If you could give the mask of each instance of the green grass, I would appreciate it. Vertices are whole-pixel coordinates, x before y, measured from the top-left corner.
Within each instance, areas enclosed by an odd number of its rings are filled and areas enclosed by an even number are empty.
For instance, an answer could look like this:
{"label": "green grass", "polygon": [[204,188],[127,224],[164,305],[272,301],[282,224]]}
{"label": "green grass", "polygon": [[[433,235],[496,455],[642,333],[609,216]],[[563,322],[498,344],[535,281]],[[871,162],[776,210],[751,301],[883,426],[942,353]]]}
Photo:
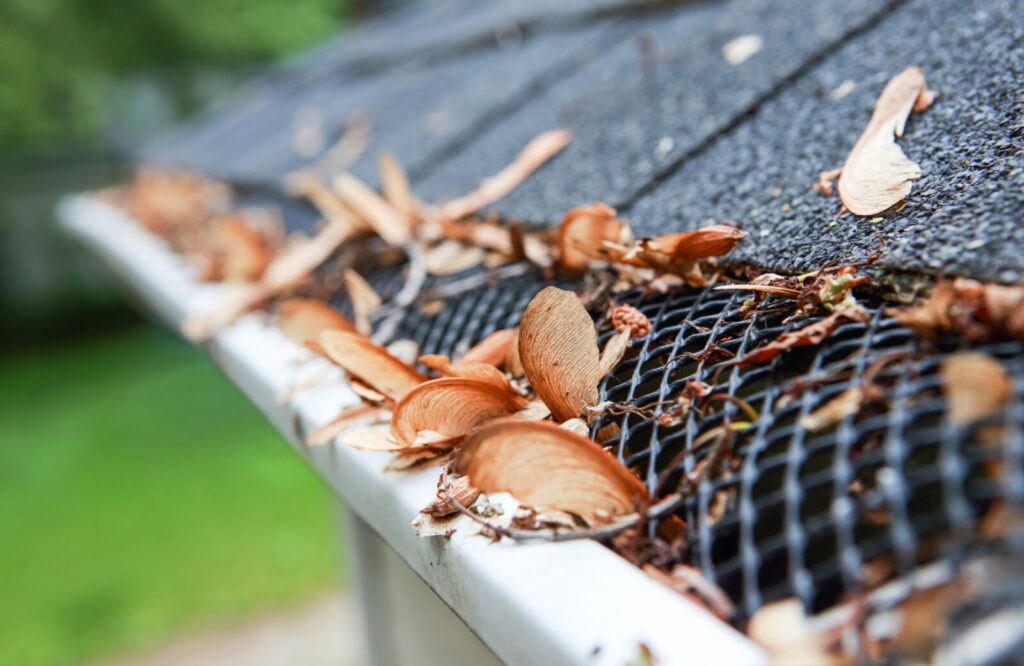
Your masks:
{"label": "green grass", "polygon": [[36,351],[0,362],[0,605],[0,664],[27,666],[65,664],[153,645],[201,624],[243,618],[266,608],[298,601],[330,588],[339,578],[339,557],[328,490],[257,412],[200,353],[154,329],[137,329],[73,346]]}

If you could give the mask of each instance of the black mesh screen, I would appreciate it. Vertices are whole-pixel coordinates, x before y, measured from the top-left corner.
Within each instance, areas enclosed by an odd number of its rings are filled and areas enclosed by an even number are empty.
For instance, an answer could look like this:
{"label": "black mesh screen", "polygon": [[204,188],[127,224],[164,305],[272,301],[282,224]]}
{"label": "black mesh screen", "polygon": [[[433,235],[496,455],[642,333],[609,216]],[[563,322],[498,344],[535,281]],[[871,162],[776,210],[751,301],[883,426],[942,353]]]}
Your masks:
{"label": "black mesh screen", "polygon": [[[1003,506],[1024,500],[1024,403],[1019,384],[1012,405],[999,419],[964,428],[948,424],[939,367],[954,347],[925,343],[869,302],[870,322],[844,324],[819,346],[793,349],[766,363],[742,367],[733,360],[787,331],[813,323],[816,318],[785,322],[792,311],[784,301],[769,299],[748,317],[740,312],[746,293],[683,287],[662,294],[626,293],[614,299],[638,307],[652,322],[651,334],[633,341],[625,357],[601,385],[601,399],[612,403],[592,427],[595,434],[614,422],[621,432],[609,441],[624,464],[636,471],[652,493],[672,491],[685,475],[697,475],[712,452],[723,453],[714,431],[727,425],[733,432],[726,465],[697,484],[676,514],[688,525],[684,561],[697,567],[731,597],[744,617],[772,600],[797,596],[814,612],[828,608],[854,592],[907,573],[926,561],[961,558],[985,539],[986,522]],[[496,329],[517,326],[528,301],[548,283],[537,270],[528,270],[519,276],[486,280],[479,271],[429,280],[425,290],[466,282],[466,290],[452,289],[437,314],[426,315],[419,304],[406,312],[396,335],[418,341],[423,352],[458,355]],[[802,419],[849,388],[863,387],[869,375],[880,396],[840,421],[813,433],[801,425]],[[1013,378],[1024,376],[1024,344],[1004,343],[973,348],[999,359]],[[711,385],[711,394],[696,402],[703,407],[681,415],[678,398],[693,381]],[[403,267],[371,271],[368,279],[386,295],[400,289]],[[614,333],[605,323],[599,336],[602,344]],[[347,307],[341,295],[335,305]]]}

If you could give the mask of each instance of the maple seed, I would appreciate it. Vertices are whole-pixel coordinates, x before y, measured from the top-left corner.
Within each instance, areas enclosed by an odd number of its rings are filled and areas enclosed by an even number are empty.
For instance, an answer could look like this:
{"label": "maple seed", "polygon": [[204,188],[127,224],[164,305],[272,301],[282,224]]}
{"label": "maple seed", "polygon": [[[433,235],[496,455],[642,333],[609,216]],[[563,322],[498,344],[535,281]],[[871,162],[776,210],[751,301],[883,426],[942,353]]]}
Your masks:
{"label": "maple seed", "polygon": [[626,330],[630,330],[630,336],[634,338],[641,338],[647,336],[651,330],[651,324],[648,318],[640,311],[631,305],[624,304],[616,307],[613,313],[612,322],[614,327],[617,332],[621,333]]}

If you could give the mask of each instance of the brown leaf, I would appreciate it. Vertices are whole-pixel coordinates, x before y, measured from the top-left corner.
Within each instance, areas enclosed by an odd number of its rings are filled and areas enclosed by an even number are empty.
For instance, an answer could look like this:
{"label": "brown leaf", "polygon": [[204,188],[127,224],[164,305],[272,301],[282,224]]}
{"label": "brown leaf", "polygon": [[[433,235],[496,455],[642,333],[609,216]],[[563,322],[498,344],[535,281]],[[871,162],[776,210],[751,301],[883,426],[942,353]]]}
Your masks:
{"label": "brown leaf", "polygon": [[374,344],[368,339],[358,334],[344,331],[325,331],[320,335],[319,342],[328,358],[351,374],[395,401],[399,400],[408,392],[427,379],[413,368],[392,356],[383,348]]}
{"label": "brown leaf", "polygon": [[505,255],[511,255],[514,249],[510,229],[499,226],[496,222],[458,221],[443,218],[440,222],[440,228],[442,235],[448,239],[461,241],[476,246],[493,250]]}
{"label": "brown leaf", "polygon": [[611,253],[606,243],[631,244],[632,236],[624,220],[616,218],[616,210],[602,203],[593,204],[572,209],[564,217],[559,229],[558,246],[558,262],[561,269],[569,273],[580,273],[588,268],[591,259],[609,258]]}
{"label": "brown leaf", "polygon": [[411,220],[419,219],[422,205],[412,193],[407,175],[401,164],[393,154],[386,152],[379,155],[378,164],[381,181],[381,188],[385,198],[397,211]]}
{"label": "brown leaf", "polygon": [[236,288],[225,291],[217,305],[208,311],[188,317],[182,324],[182,333],[191,340],[201,341],[234,322],[237,318],[260,301],[295,285],[303,280],[347,239],[357,232],[356,228],[345,222],[330,222],[314,238],[294,241],[277,254],[266,268],[258,282],[240,285]]}
{"label": "brown leaf", "polygon": [[1004,338],[1024,340],[1024,287],[987,284],[964,278],[959,278],[951,282],[942,282],[936,285],[928,300],[922,305],[907,309],[890,308],[885,312],[894,317],[903,325],[913,329],[924,338],[933,339],[942,335],[957,334],[969,341],[980,342]]}
{"label": "brown leaf", "polygon": [[448,437],[459,437],[467,434],[488,421],[513,414],[527,405],[527,401],[503,386],[484,380],[455,377],[429,381],[410,390],[396,405],[391,422],[391,432],[396,441],[405,446],[413,446],[419,432],[426,430],[436,432]]}
{"label": "brown leaf", "polygon": [[382,299],[363,277],[353,270],[345,268],[343,280],[354,312],[356,329],[363,335],[370,335],[372,331],[370,320],[371,315],[382,305]]}
{"label": "brown leaf", "polygon": [[630,337],[632,337],[630,328],[615,334],[610,338],[606,344],[600,359],[600,376],[602,378],[614,369],[621,360],[629,346]]}
{"label": "brown leaf", "polygon": [[460,363],[469,363],[476,362],[485,363],[502,368],[508,355],[516,340],[516,329],[502,329],[493,333],[473,347],[460,359]]}
{"label": "brown leaf", "polygon": [[448,494],[439,489],[435,498],[428,506],[421,510],[422,514],[437,518],[448,516],[458,512],[457,505],[448,497],[449,493],[462,507],[470,507],[482,491],[471,486],[468,477],[459,477],[449,481],[447,486]]}
{"label": "brown leaf", "polygon": [[354,429],[343,433],[341,437],[341,442],[346,445],[359,450],[374,451],[396,451],[404,447],[398,443],[390,436],[388,428],[381,426]]}
{"label": "brown leaf", "polygon": [[425,466],[432,463],[442,464],[450,454],[450,449],[439,450],[428,446],[420,447],[404,452],[398,453],[382,470],[386,472],[397,472],[404,471]]}
{"label": "brown leaf", "polygon": [[519,352],[519,328],[515,329],[513,340],[507,351],[505,361],[503,366],[512,377],[518,378],[523,377],[525,373]]}
{"label": "brown leaf", "polygon": [[383,239],[391,245],[402,246],[411,239],[411,227],[409,219],[388,202],[361,181],[348,173],[341,173],[332,180],[333,189],[343,201]]}
{"label": "brown leaf", "polygon": [[250,282],[258,279],[271,260],[271,250],[261,233],[247,223],[244,214],[237,213],[214,219],[210,224],[210,236],[219,274],[222,279]]}
{"label": "brown leaf", "polygon": [[277,310],[277,325],[287,337],[297,344],[304,346],[309,342],[317,341],[321,332],[328,330],[341,330],[355,332],[355,327],[344,315],[316,299],[292,298],[280,303]]}
{"label": "brown leaf", "polygon": [[861,387],[857,386],[845,390],[824,405],[813,412],[802,417],[800,421],[800,426],[813,433],[840,421],[848,415],[856,414],[864,403],[865,395]]}
{"label": "brown leaf", "polygon": [[291,193],[306,197],[313,205],[328,224],[350,226],[361,231],[368,230],[367,225],[354,214],[342,201],[336,194],[330,191],[319,177],[309,172],[301,171],[290,175],[285,184],[286,189]]}
{"label": "brown leaf", "polygon": [[374,405],[358,404],[344,409],[335,419],[311,432],[307,438],[307,445],[316,446],[330,442],[339,434],[353,426],[361,423],[380,422],[387,420],[389,410]]}
{"label": "brown leaf", "polygon": [[547,287],[534,297],[526,309],[521,322],[518,346],[520,358],[527,377],[531,385],[559,422],[580,416],[588,405],[596,404],[599,400],[598,383],[603,375],[595,328],[589,315],[576,294],[553,287]]}
{"label": "brown leaf", "polygon": [[920,166],[907,158],[895,141],[902,133],[908,116],[927,89],[923,73],[919,67],[909,67],[888,83],[876,103],[875,109],[867,127],[855,145],[842,168],[838,183],[839,194],[844,206],[856,215],[865,216],[881,213],[907,197],[912,189],[911,181],[921,177]]}
{"label": "brown leaf", "polygon": [[514,189],[540,166],[568,145],[571,139],[571,132],[565,128],[544,133],[532,139],[517,156],[514,161],[497,174],[482,181],[475,191],[461,198],[446,202],[440,208],[441,219],[457,220],[472,214],[502,198]]}
{"label": "brown leaf", "polygon": [[443,377],[461,377],[485,381],[506,389],[511,390],[510,383],[504,374],[494,366],[486,363],[472,362],[462,362],[452,365],[447,355],[424,355],[419,358],[419,362],[429,368],[440,372]]}
{"label": "brown leaf", "polygon": [[747,629],[749,637],[763,647],[771,656],[770,664],[780,666],[791,664],[813,664],[819,666],[837,666],[849,664],[851,660],[835,654],[827,649],[826,638],[816,633],[805,613],[799,599],[788,599],[763,605],[751,618]]}
{"label": "brown leaf", "polygon": [[645,250],[667,255],[674,260],[691,260],[724,255],[730,252],[747,234],[734,226],[722,224],[716,224],[693,231],[641,240],[641,245]]}
{"label": "brown leaf", "polygon": [[949,420],[955,425],[966,425],[1004,409],[1013,397],[1013,381],[1001,364],[990,356],[977,352],[959,352],[949,356],[942,365],[943,392],[947,400]]}
{"label": "brown leaf", "polygon": [[576,514],[590,524],[606,523],[618,516],[630,513],[647,502],[645,485],[596,442],[546,421],[529,421],[511,418],[493,421],[467,437],[456,455],[455,468],[458,473],[468,476],[471,484],[485,492],[508,492],[521,502],[536,508],[549,508]]}
{"label": "brown leaf", "polygon": [[797,347],[818,345],[828,337],[841,325],[848,322],[866,322],[869,316],[865,310],[859,306],[852,306],[837,311],[819,321],[797,330],[786,333],[775,340],[752,351],[737,361],[740,365],[768,362],[786,350]]}
{"label": "brown leaf", "polygon": [[450,275],[464,271],[479,265],[484,261],[486,254],[485,250],[479,247],[465,245],[459,241],[451,240],[445,240],[426,251],[424,257],[427,273],[434,275]]}

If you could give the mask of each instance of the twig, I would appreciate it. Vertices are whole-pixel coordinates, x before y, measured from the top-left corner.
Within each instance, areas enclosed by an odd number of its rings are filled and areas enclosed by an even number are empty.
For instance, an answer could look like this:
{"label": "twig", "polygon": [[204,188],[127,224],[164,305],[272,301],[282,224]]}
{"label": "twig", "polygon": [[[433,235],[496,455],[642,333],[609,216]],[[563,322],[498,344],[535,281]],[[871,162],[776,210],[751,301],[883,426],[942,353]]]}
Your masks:
{"label": "twig", "polygon": [[381,308],[384,314],[373,336],[373,341],[379,344],[386,343],[392,339],[402,318],[406,314],[405,308],[412,304],[419,296],[427,276],[425,257],[423,248],[416,240],[405,244],[404,248],[409,260],[409,268],[405,283],[402,288],[385,309]]}

